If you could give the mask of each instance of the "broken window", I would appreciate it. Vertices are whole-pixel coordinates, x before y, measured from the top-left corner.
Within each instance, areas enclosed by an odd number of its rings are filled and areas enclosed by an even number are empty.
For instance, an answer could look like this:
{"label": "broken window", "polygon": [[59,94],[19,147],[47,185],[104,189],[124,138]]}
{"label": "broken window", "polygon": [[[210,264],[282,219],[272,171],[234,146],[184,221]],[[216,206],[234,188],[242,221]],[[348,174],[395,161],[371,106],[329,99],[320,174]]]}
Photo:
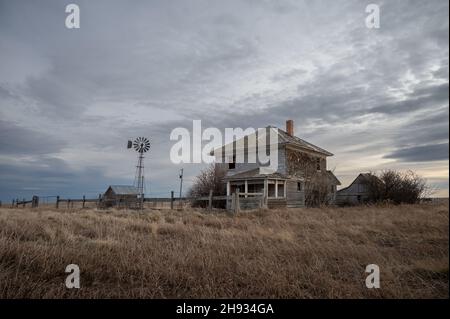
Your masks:
{"label": "broken window", "polygon": [[316,167],[317,171],[321,171],[321,163],[320,158],[317,158],[316,161]]}
{"label": "broken window", "polygon": [[228,165],[228,169],[235,169],[236,165],[236,157],[234,154],[231,161]]}

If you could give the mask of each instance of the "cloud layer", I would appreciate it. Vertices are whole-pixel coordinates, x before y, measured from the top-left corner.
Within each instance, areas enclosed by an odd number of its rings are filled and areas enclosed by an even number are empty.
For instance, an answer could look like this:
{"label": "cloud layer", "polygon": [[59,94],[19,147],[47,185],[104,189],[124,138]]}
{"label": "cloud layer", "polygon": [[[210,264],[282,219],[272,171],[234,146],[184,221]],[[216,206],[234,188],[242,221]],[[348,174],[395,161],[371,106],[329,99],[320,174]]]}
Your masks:
{"label": "cloud layer", "polygon": [[[170,131],[179,126],[190,128],[194,119],[201,119],[205,128],[284,126],[286,118],[294,119],[297,135],[334,153],[329,165],[346,186],[359,172],[388,169],[414,169],[440,188],[437,195],[448,196],[448,82],[448,2],[440,0],[424,1],[381,1],[381,29],[365,28],[365,3],[360,1],[174,1],[134,1],[132,5],[125,1],[76,1],[81,10],[81,27],[78,31],[65,29],[65,3],[55,1],[0,1],[0,199],[7,200],[18,196],[84,193],[93,196],[105,190],[108,183],[133,183],[136,155],[125,148],[127,138],[149,136],[154,144],[146,159],[147,189],[150,195],[165,196],[178,187],[178,166],[169,163]],[[202,165],[185,165],[187,187]]]}

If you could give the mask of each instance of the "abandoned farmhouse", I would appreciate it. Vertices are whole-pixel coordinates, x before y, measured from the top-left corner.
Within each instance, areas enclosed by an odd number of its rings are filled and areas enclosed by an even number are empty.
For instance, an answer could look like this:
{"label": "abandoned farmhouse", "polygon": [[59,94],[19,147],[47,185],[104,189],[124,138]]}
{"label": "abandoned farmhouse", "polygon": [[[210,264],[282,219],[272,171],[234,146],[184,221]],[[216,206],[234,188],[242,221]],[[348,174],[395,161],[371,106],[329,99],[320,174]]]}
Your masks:
{"label": "abandoned farmhouse", "polygon": [[[241,141],[242,148],[234,147],[233,159],[226,162],[216,160],[216,168],[225,171],[225,177],[223,181],[226,185],[227,197],[238,190],[244,196],[243,200],[250,197],[262,195],[266,202],[267,207],[303,207],[307,205],[312,205],[316,202],[332,204],[336,199],[336,189],[341,183],[331,171],[327,169],[327,158],[333,154],[294,135],[294,123],[290,119],[286,123],[286,131],[269,126],[266,131],[273,130],[278,137],[278,161],[276,169],[268,170],[267,165],[263,165],[258,162],[238,162],[234,160],[239,152],[243,152],[243,158],[248,158],[249,146],[249,136],[242,137],[247,141]],[[224,152],[215,152],[222,156]],[[234,142],[239,145],[239,140]],[[226,147],[222,146],[221,151]]]}
{"label": "abandoned farmhouse", "polygon": [[[368,179],[376,177],[367,173],[360,174],[349,186],[337,191],[337,186],[341,184],[337,177],[327,167],[327,158],[334,155],[333,154],[296,136],[294,132],[294,124],[292,120],[287,120],[285,130],[270,126],[241,138],[212,151],[210,154],[216,158],[215,165],[216,170],[221,172],[221,179],[227,198],[226,205],[228,209],[232,209],[234,194],[238,193],[239,203],[244,209],[260,207],[276,208],[281,207],[300,207],[333,204],[344,205],[365,203],[368,199]],[[137,206],[139,193],[138,187],[123,185],[111,185],[102,196],[102,206],[130,207]],[[273,143],[267,138],[269,134],[276,137],[275,147],[277,151],[275,165],[264,164],[257,160],[249,160],[249,153],[256,148],[258,143]],[[265,151],[273,152],[269,146]]]}

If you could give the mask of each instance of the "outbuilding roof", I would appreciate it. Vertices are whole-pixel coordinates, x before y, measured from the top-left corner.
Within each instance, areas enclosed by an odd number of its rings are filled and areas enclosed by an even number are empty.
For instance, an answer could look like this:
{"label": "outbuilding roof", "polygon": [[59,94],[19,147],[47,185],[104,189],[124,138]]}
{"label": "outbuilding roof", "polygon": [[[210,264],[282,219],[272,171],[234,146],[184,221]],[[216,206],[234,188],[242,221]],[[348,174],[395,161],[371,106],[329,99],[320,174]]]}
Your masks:
{"label": "outbuilding roof", "polygon": [[350,184],[350,185],[337,191],[337,193],[341,192],[341,193],[345,191],[350,188],[353,184],[357,183],[364,184],[368,184],[373,180],[374,180],[378,183],[382,183],[382,182],[376,175],[369,173],[360,173]]}
{"label": "outbuilding roof", "polygon": [[112,191],[117,195],[138,195],[139,193],[138,188],[134,186],[124,185],[111,185],[107,188],[109,189],[110,187]]}

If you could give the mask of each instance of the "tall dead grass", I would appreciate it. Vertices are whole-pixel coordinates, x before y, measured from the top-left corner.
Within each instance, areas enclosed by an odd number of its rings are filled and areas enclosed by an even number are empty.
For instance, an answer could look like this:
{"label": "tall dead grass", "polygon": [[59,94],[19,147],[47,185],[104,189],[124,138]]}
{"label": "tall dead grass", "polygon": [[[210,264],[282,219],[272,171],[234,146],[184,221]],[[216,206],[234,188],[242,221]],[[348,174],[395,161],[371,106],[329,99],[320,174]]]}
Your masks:
{"label": "tall dead grass", "polygon": [[[449,219],[448,204],[442,205],[407,205],[399,206],[272,210],[246,213],[236,216],[220,213],[207,214],[200,211],[168,211],[148,210],[139,213],[134,211],[57,210],[0,209],[0,298],[267,298],[448,298]],[[71,263],[79,265],[81,272],[81,289],[66,289],[64,268]],[[369,264],[378,264],[381,271],[381,289],[367,289],[365,285],[365,267]]]}

